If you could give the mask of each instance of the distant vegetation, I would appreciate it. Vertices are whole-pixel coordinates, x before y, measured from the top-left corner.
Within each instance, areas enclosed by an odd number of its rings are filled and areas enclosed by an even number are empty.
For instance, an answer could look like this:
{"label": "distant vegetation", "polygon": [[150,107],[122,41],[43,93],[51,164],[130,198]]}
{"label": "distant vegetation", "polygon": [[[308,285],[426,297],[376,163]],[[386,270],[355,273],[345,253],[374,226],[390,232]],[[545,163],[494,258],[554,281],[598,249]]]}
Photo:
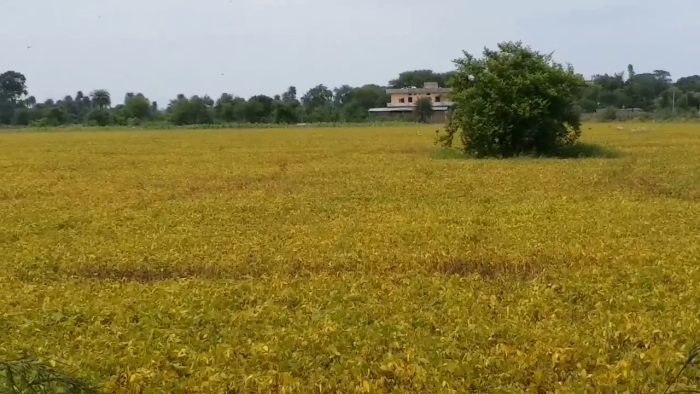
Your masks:
{"label": "distant vegetation", "polygon": [[[263,124],[283,124],[331,122],[355,123],[368,121],[368,108],[385,106],[387,102],[386,88],[420,86],[429,81],[437,82],[442,86],[451,86],[454,72],[439,73],[428,70],[405,71],[385,86],[370,84],[359,87],[344,85],[333,89],[321,84],[300,95],[294,85],[276,96],[256,95],[246,99],[226,92],[216,99],[206,95],[185,96],[181,94],[166,103],[158,103],[139,93],[129,93],[122,97],[114,97],[105,89],[95,89],[86,93],[82,91],[59,98],[39,102],[31,94],[28,81],[21,72],[11,71],[0,74],[0,126],[33,126],[44,127],[81,124],[95,126],[137,126],[152,122],[175,125],[242,123]],[[594,75],[576,100],[581,112],[592,114],[598,112],[597,118],[603,120],[616,119],[616,111],[605,111],[606,108],[638,108],[646,112],[646,116],[665,118],[676,116],[697,117],[700,109],[700,76],[694,75],[681,78],[674,82],[666,70],[655,70],[649,73],[636,73],[633,66],[629,65],[626,72]]]}
{"label": "distant vegetation", "polygon": [[[9,71],[0,75],[0,125],[29,126],[43,127],[80,124],[94,126],[135,126],[150,123],[177,125],[204,125],[242,123],[255,124],[338,123],[358,123],[368,121],[368,108],[387,106],[386,86],[368,85],[353,87],[346,85],[331,89],[322,84],[311,89],[303,95],[298,94],[296,87],[292,86],[282,93],[273,97],[258,95],[245,99],[226,92],[216,100],[207,95],[187,97],[181,93],[164,107],[140,93],[128,93],[122,98],[112,97],[107,89],[96,89],[87,94],[81,91],[57,100],[49,99],[41,103],[29,94],[26,77],[19,72]],[[397,79],[390,81],[389,86],[397,88],[412,86],[420,86],[429,81],[436,81],[443,85],[448,84],[449,74],[435,73],[429,70],[418,70],[401,73]]]}

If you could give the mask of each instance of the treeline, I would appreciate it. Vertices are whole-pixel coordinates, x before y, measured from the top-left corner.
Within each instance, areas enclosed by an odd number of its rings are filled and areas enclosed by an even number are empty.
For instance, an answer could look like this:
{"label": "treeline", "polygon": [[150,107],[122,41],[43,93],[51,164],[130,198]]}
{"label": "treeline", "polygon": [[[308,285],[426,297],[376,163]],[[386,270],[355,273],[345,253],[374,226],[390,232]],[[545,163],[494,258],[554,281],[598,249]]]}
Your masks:
{"label": "treeline", "polygon": [[626,72],[621,72],[612,74],[594,75],[589,82],[589,86],[581,94],[579,105],[584,113],[591,113],[604,108],[631,109],[638,109],[650,113],[656,112],[697,114],[700,109],[700,76],[696,75],[683,77],[673,82],[670,72],[663,70],[655,70],[650,73],[636,73],[633,65],[629,65]]}
{"label": "treeline", "polygon": [[[356,87],[345,85],[332,89],[321,84],[300,95],[294,85],[276,96],[257,95],[247,99],[226,93],[215,99],[207,95],[187,97],[181,94],[163,106],[140,93],[128,93],[122,98],[112,97],[107,90],[97,89],[86,94],[81,91],[57,100],[49,99],[41,103],[29,94],[27,80],[21,72],[11,71],[0,74],[0,125],[29,126],[43,127],[76,124],[99,126],[117,125],[134,126],[152,122],[158,122],[176,125],[239,123],[271,123],[286,124],[305,123],[362,122],[368,120],[368,108],[385,107],[388,99],[385,91],[387,87],[397,88],[413,86],[420,87],[426,82],[437,82],[442,86],[449,86],[452,72],[438,73],[428,70],[405,71],[385,86],[371,85]],[[679,78],[674,83],[669,72],[662,70],[637,74],[630,64],[625,72],[593,76],[579,98],[579,106],[583,113],[596,113],[603,109],[639,109],[648,113],[681,114],[697,114],[700,109],[700,76],[696,75]],[[606,116],[614,117],[615,111],[605,111]]]}
{"label": "treeline", "polygon": [[[187,97],[182,93],[162,107],[141,93],[127,93],[123,99],[112,97],[107,90],[97,89],[86,94],[81,91],[57,100],[50,99],[39,103],[29,92],[26,77],[19,72],[9,71],[0,75],[0,125],[29,126],[41,127],[80,124],[95,126],[119,125],[134,126],[152,122],[165,122],[176,125],[239,123],[273,123],[284,124],[332,122],[362,122],[368,120],[368,108],[385,107],[388,100],[385,90],[387,86],[369,85],[354,87],[346,85],[331,89],[321,84],[300,95],[293,85],[284,92],[276,96],[257,95],[247,99],[226,93],[215,99],[207,95]],[[435,73],[429,70],[418,70],[401,73],[396,79],[389,82],[388,87],[422,86],[425,82],[436,81],[443,85],[447,85],[450,73]]]}

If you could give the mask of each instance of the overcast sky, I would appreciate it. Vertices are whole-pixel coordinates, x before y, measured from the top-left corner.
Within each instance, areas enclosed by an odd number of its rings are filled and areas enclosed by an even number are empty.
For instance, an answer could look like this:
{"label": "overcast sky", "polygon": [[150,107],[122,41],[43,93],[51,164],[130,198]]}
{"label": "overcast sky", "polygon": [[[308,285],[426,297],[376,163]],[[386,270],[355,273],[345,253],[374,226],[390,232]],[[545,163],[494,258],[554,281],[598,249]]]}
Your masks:
{"label": "overcast sky", "polygon": [[332,88],[340,85],[385,84],[404,70],[429,68],[440,72],[452,69],[452,61],[465,50],[480,53],[484,46],[492,47],[502,40],[521,40],[541,51],[555,51],[556,60],[572,63],[584,75],[625,70],[631,62],[638,73],[662,68],[671,72],[674,78],[700,73],[700,52],[697,34],[700,28],[700,0],[486,0],[51,0],[0,0],[0,72],[11,69],[26,74],[29,90],[40,101],[103,87],[111,92],[114,102],[120,102],[126,91],[141,92],[162,105],[179,93],[217,96],[224,91],[246,97],[256,94],[277,95],[293,84],[302,93],[321,82]]}

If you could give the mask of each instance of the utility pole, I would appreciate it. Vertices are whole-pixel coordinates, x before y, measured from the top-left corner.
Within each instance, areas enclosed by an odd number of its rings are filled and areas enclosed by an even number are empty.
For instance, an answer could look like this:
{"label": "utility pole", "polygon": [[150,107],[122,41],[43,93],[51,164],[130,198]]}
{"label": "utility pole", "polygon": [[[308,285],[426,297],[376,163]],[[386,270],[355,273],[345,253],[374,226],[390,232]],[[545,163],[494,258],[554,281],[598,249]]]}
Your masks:
{"label": "utility pole", "polygon": [[673,89],[672,92],[672,113],[675,114],[675,89]]}

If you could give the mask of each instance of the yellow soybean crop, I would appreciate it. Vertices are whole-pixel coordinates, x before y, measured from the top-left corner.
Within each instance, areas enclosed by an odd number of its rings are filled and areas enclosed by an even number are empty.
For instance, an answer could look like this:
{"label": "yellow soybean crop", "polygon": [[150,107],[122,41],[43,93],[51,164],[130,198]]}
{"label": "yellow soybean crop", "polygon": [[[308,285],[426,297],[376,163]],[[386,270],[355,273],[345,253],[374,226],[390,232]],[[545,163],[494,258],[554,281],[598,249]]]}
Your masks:
{"label": "yellow soybean crop", "polygon": [[[631,132],[635,126],[586,125],[582,139],[618,150],[619,158],[479,160],[446,158],[433,145],[434,127],[192,131],[81,131],[0,133],[0,361],[28,354],[67,366],[77,375],[116,393],[255,392],[304,393],[446,393],[455,392],[660,393],[666,388],[700,331],[700,125],[647,123],[645,132]],[[697,387],[700,373],[690,367],[674,388]]]}

